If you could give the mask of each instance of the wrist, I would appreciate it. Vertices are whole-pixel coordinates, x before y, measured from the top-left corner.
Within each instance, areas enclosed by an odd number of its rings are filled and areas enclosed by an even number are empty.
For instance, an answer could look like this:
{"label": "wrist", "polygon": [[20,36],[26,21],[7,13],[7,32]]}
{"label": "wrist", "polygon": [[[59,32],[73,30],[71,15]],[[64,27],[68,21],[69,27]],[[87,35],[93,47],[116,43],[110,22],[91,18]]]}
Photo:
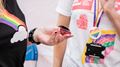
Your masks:
{"label": "wrist", "polygon": [[32,29],[29,33],[29,35],[28,40],[33,43],[40,44],[40,43],[37,39],[37,35],[36,37],[35,33],[37,29],[38,28],[36,28]]}

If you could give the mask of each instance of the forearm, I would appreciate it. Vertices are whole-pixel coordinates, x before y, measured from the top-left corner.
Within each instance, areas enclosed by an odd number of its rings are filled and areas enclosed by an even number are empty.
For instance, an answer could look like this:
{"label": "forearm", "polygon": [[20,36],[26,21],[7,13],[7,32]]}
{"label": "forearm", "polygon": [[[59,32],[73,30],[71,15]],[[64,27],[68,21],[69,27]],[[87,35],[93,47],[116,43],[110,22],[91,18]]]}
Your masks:
{"label": "forearm", "polygon": [[70,17],[68,16],[66,16],[59,14],[58,20],[57,23],[58,21],[57,25],[59,26],[60,25],[64,26],[68,28],[69,26],[70,21]]}
{"label": "forearm", "polygon": [[105,12],[109,19],[111,21],[115,28],[119,36],[120,36],[120,15],[114,10],[116,9],[109,9],[105,8],[107,9]]}
{"label": "forearm", "polygon": [[42,43],[46,45],[51,45],[49,46],[55,45],[71,37],[72,37],[71,33],[68,28],[69,24],[69,18],[71,18],[66,16],[60,15],[59,18],[57,26],[59,27],[53,28],[36,28],[30,31],[29,35],[29,39],[28,37],[29,41],[31,41],[33,43],[38,43],[36,44]]}
{"label": "forearm", "polygon": [[[62,63],[64,56],[64,55],[66,48],[66,44],[67,40],[65,40],[61,43],[60,43],[54,47],[54,67],[62,67]],[[60,25],[67,27],[69,27],[70,17],[69,17],[59,14],[58,21],[57,25],[59,26]]]}
{"label": "forearm", "polygon": [[54,67],[62,67],[62,63],[64,56],[66,48],[66,40],[61,43],[55,46],[54,47]]}

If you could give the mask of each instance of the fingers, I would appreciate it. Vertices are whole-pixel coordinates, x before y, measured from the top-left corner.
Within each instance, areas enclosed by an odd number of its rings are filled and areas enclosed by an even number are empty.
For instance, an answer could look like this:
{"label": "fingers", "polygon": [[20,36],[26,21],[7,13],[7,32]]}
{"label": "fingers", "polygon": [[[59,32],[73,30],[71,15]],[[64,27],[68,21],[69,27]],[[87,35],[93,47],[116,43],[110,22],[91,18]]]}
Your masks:
{"label": "fingers", "polygon": [[115,0],[109,0],[107,1],[115,2]]}
{"label": "fingers", "polygon": [[56,36],[58,35],[57,32],[54,32],[50,37],[48,41],[51,45],[56,43]]}
{"label": "fingers", "polygon": [[115,9],[115,0],[99,0],[101,4],[101,6],[105,13],[109,10],[110,12],[111,9]]}
{"label": "fingers", "polygon": [[104,5],[107,1],[108,0],[100,0],[101,4]]}
{"label": "fingers", "polygon": [[115,0],[109,0],[113,5],[115,2]]}
{"label": "fingers", "polygon": [[52,46],[50,45],[55,45],[63,41],[64,40],[69,38],[72,37],[71,32],[70,34],[66,33],[65,34],[61,34],[61,31],[59,27],[57,28],[53,28],[47,29],[49,28],[43,28],[38,30],[37,33],[38,37],[37,35],[38,42],[39,41],[44,44],[48,45]]}
{"label": "fingers", "polygon": [[51,36],[49,40],[49,43],[52,43],[49,45],[55,45],[73,36],[71,34],[67,34],[63,35],[59,32],[61,31],[56,31],[58,32],[54,32]]}
{"label": "fingers", "polygon": [[50,45],[54,45],[62,41],[63,39],[63,37],[60,33],[58,29],[57,31],[53,32],[53,33],[50,37],[49,42],[52,44]]}
{"label": "fingers", "polygon": [[99,0],[102,8],[103,8],[104,4],[108,1],[106,0]]}

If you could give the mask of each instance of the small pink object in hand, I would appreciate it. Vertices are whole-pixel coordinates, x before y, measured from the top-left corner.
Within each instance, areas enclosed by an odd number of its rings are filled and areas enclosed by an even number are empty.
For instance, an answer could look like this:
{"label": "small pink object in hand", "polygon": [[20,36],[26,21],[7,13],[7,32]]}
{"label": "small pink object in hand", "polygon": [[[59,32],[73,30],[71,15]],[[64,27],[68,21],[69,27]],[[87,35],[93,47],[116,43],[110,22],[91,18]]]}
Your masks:
{"label": "small pink object in hand", "polygon": [[69,29],[63,26],[59,26],[60,28],[60,34],[63,35],[70,34],[71,36],[71,33]]}

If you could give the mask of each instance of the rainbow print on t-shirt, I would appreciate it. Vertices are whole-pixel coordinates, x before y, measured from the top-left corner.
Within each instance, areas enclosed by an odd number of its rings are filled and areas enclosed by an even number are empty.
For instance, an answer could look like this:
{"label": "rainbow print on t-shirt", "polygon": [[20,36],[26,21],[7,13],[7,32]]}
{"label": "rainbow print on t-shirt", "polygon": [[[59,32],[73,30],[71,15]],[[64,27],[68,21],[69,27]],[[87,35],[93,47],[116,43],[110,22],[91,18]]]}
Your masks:
{"label": "rainbow print on t-shirt", "polygon": [[[18,18],[17,17],[10,13],[8,11],[4,9],[3,11],[1,12],[1,14],[0,14],[0,24],[3,24],[6,25],[6,28],[5,28],[7,32],[9,30],[9,33],[11,33],[12,36],[14,37],[10,38],[10,43],[15,43],[19,41],[22,41],[24,40],[27,39],[27,36],[28,36],[27,29],[25,23]],[[6,35],[8,34],[5,32]],[[12,28],[12,30],[9,29]],[[9,26],[7,27],[7,26]],[[8,27],[9,27],[9,28]]]}
{"label": "rainbow print on t-shirt", "polygon": [[24,26],[25,28],[25,23],[23,22],[18,18],[8,12],[9,11],[4,10],[0,17],[0,22],[1,20],[0,24],[1,23],[5,24],[11,27],[15,30],[17,31],[19,26]]}
{"label": "rainbow print on t-shirt", "polygon": [[111,30],[101,30],[101,36],[97,39],[93,39],[90,37],[87,43],[85,49],[84,47],[84,51],[82,57],[82,62],[83,64],[87,63],[102,64],[104,63],[104,59],[108,56],[109,56],[112,51],[113,51],[114,47],[115,40],[116,34],[116,32]]}

